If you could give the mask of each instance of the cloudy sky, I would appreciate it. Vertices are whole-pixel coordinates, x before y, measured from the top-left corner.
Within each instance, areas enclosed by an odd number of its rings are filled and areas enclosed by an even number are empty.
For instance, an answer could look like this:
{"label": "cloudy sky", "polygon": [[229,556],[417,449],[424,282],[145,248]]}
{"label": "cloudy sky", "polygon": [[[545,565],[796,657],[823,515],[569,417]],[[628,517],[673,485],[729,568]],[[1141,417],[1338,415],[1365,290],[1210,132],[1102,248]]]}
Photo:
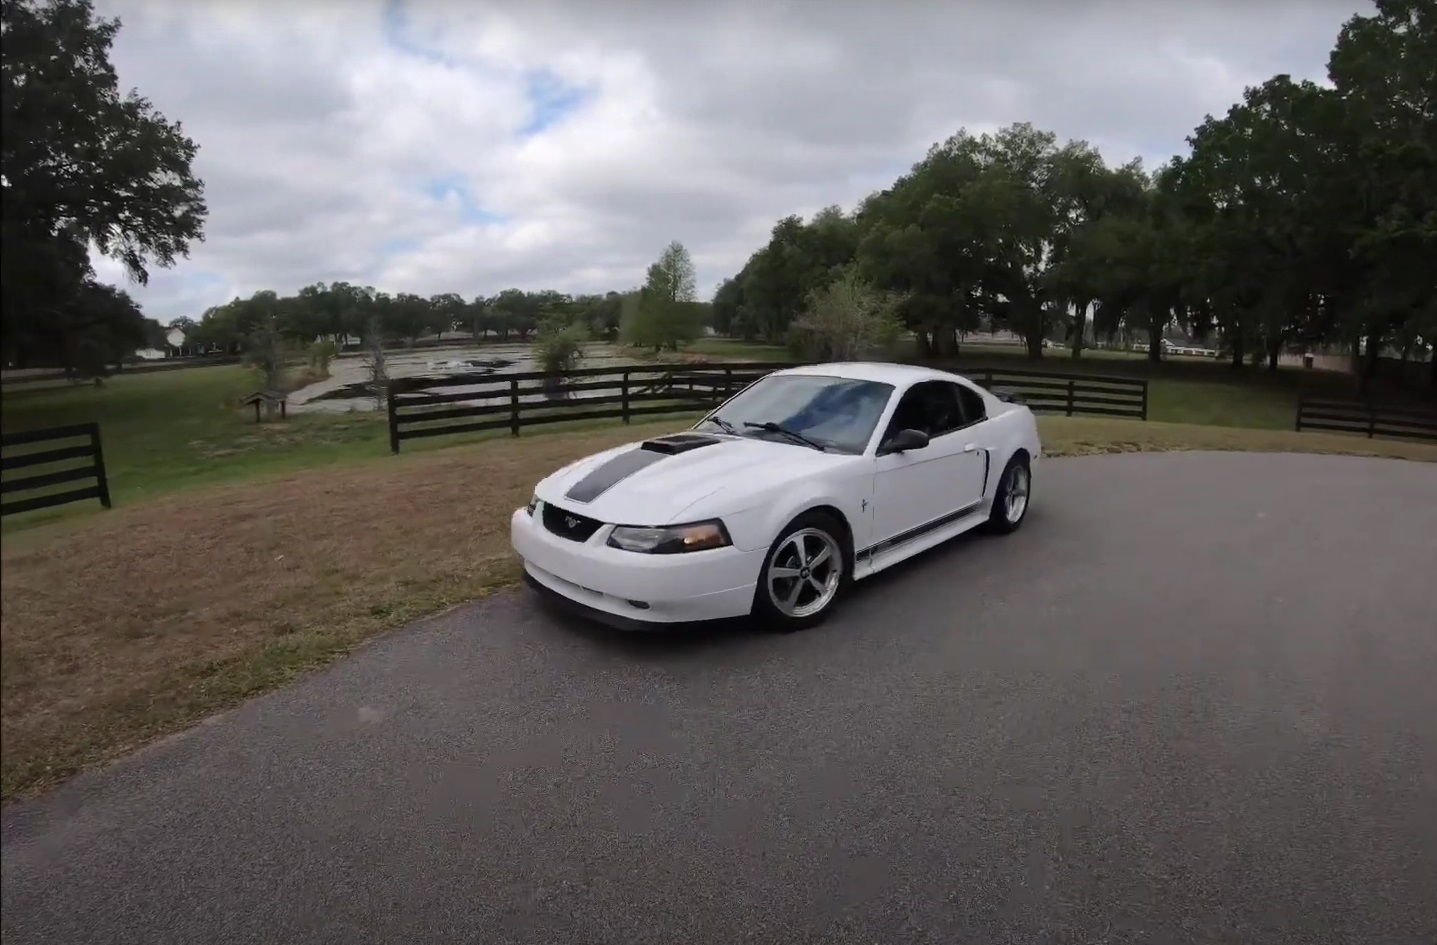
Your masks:
{"label": "cloudy sky", "polygon": [[[705,0],[688,4],[655,0],[333,0],[290,5],[266,0],[97,0],[99,12],[124,20],[113,56],[123,85],[136,87],[197,140],[210,211],[205,239],[186,260],[130,291],[163,322],[265,287],[288,293],[311,282],[345,280],[395,292],[493,294],[506,287],[599,292],[633,286],[669,240],[682,240],[694,255],[702,294],[739,268],[779,217],[836,203],[848,207],[922,157],[928,146],[960,129],[989,130],[1020,120],[1096,144],[1113,163],[1140,156],[1152,166],[1181,149],[1192,127],[1277,71],[1320,80],[1340,23],[1366,6],[1358,0],[925,0]],[[118,281],[118,268],[101,261],[99,276]]]}

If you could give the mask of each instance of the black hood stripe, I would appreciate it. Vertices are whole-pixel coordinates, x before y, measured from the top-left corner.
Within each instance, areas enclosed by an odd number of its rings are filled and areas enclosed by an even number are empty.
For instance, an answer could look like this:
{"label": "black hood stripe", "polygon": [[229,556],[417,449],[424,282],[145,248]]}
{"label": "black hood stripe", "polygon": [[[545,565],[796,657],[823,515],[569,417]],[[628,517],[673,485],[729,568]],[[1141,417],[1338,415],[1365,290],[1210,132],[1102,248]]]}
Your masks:
{"label": "black hood stripe", "polygon": [[637,447],[609,459],[591,471],[565,494],[567,498],[582,503],[590,502],[624,479],[671,455]]}

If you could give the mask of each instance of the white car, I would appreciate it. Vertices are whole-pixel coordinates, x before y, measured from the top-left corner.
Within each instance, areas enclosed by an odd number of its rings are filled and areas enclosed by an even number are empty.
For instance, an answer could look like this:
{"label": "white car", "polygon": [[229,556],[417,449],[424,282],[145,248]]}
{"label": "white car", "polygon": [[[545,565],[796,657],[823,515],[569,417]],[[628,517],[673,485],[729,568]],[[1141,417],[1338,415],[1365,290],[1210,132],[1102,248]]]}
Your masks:
{"label": "white car", "polygon": [[801,629],[827,617],[846,586],[980,525],[1002,534],[1018,529],[1027,514],[1033,471],[1042,454],[1035,418],[1027,407],[948,372],[899,364],[847,362],[774,371],[740,391],[688,430],[614,448],[576,461],[539,481],[529,504],[512,515],[511,538],[531,586],[606,624],[629,628],[755,615],[779,630]]}

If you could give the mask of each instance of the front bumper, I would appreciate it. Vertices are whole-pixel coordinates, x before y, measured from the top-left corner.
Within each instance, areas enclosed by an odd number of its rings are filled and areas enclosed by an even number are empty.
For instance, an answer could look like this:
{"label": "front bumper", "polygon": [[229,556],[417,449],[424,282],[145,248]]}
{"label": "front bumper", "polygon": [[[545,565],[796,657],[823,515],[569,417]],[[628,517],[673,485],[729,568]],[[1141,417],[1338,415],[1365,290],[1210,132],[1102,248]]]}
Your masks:
{"label": "front bumper", "polygon": [[696,622],[744,616],[750,612],[764,551],[744,552],[732,547],[677,555],[648,555],[606,546],[610,525],[602,527],[584,543],[566,539],[546,530],[538,516],[518,508],[511,518],[511,544],[524,563],[527,582],[563,599],[610,625],[627,626]]}

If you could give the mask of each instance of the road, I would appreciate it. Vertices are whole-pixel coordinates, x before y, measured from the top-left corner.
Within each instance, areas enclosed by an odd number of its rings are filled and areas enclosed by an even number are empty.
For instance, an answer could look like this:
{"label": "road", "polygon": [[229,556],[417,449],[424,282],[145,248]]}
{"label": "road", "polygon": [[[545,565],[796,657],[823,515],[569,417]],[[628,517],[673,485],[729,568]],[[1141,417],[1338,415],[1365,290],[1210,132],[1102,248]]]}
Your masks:
{"label": "road", "polygon": [[842,617],[808,633],[774,637],[740,629],[631,637],[558,619],[523,594],[504,595],[385,638],[326,671],[3,814],[3,937],[6,945],[328,943],[883,943],[1368,943],[1430,945],[1437,937],[1437,649],[1432,596],[1437,558],[1437,465],[1338,457],[1171,453],[1057,460],[1045,468],[1026,527],[1010,538],[961,540],[855,590]]}

